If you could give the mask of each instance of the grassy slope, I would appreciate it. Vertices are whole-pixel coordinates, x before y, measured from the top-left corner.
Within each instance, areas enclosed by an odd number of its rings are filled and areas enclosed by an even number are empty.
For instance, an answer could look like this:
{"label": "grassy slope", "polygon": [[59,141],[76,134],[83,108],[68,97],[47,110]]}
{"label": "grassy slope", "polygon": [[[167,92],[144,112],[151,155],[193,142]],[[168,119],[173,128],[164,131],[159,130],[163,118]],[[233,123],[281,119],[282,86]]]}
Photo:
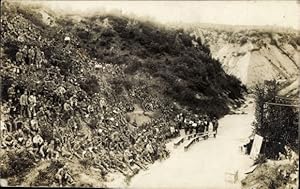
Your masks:
{"label": "grassy slope", "polygon": [[[229,110],[228,103],[242,98],[242,88],[239,81],[233,77],[225,74],[218,61],[212,59],[208,48],[201,45],[196,48],[192,46],[191,37],[183,33],[179,40],[175,40],[180,31],[175,31],[157,27],[151,23],[138,22],[132,27],[126,27],[129,18],[106,16],[113,28],[105,28],[95,23],[103,23],[103,17],[88,18],[77,24],[65,18],[57,19],[57,25],[51,27],[42,22],[41,15],[27,8],[10,5],[2,7],[2,14],[7,14],[10,22],[19,14],[19,24],[15,22],[12,27],[18,34],[13,36],[12,30],[7,30],[7,26],[1,27],[6,32],[1,32],[2,37],[1,48],[1,60],[4,66],[0,69],[2,81],[1,90],[2,103],[7,101],[7,89],[11,83],[15,83],[22,93],[22,90],[37,91],[39,104],[51,104],[49,121],[41,129],[43,138],[51,141],[52,133],[52,124],[56,116],[62,116],[55,111],[62,106],[54,102],[52,98],[55,89],[62,83],[67,89],[66,98],[71,97],[75,92],[79,97],[79,101],[85,98],[89,104],[99,105],[99,96],[105,99],[108,104],[108,113],[118,106],[122,114],[127,112],[123,107],[128,104],[152,102],[161,113],[163,119],[173,119],[175,112],[170,111],[174,108],[173,101],[193,111],[198,111],[219,116],[226,114]],[[27,64],[24,68],[25,72],[18,75],[13,74],[9,68],[14,64],[16,52],[24,45],[34,45],[40,48],[45,54],[47,61],[40,70],[35,70]],[[97,117],[85,118],[76,115],[76,119],[82,119],[85,123],[82,127],[94,128]],[[68,48],[63,42],[64,36],[71,36],[72,41]],[[96,61],[101,63],[106,69],[102,71],[94,69]],[[31,166],[30,161],[27,169],[20,169],[25,175],[30,172]],[[46,82],[45,77],[50,76],[50,72],[56,76]],[[23,42],[18,41],[16,36],[21,36],[25,33]],[[196,93],[200,96],[202,100],[195,98]],[[20,182],[17,177],[16,185]],[[88,31],[83,30],[88,27]],[[115,50],[110,50],[112,46]],[[135,97],[131,94],[135,92]],[[18,172],[17,176],[22,174]]]}

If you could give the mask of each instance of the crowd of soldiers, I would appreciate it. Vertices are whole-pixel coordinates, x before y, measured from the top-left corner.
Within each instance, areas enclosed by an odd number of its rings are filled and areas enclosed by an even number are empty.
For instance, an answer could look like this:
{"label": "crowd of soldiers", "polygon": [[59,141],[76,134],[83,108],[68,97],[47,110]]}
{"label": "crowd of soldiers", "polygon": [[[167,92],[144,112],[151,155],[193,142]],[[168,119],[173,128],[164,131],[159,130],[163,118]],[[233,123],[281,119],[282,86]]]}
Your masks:
{"label": "crowd of soldiers", "polygon": [[178,123],[177,127],[178,129],[176,130],[184,129],[184,131],[186,135],[194,133],[201,134],[202,134],[205,132],[209,132],[209,127],[211,124],[212,128],[212,132],[214,133],[214,137],[216,137],[217,131],[219,125],[218,120],[216,117],[212,117],[212,118],[206,115],[190,114],[185,114],[181,113],[176,116],[175,121]]}
{"label": "crowd of soldiers", "polygon": [[[33,45],[28,43],[30,39],[40,44],[48,45],[53,42],[42,37],[35,26],[31,26],[22,16],[17,20],[5,13],[2,19],[4,26],[3,30],[5,34],[3,37],[4,41],[18,41],[15,53],[12,58],[2,57],[2,65],[1,74],[12,78],[6,85],[4,93],[8,95],[2,99],[1,114],[1,150],[16,152],[23,150],[31,154],[33,160],[37,163],[41,161],[60,161],[64,162],[76,160],[92,162],[92,166],[101,170],[102,175],[116,171],[129,175],[139,169],[146,169],[147,165],[158,159],[165,159],[169,153],[165,146],[166,140],[170,134],[164,119],[158,119],[141,126],[130,124],[125,118],[126,111],[132,111],[132,102],[118,99],[114,101],[101,94],[94,94],[92,98],[83,91],[78,84],[78,80],[85,77],[82,72],[76,76],[72,75],[64,76],[58,66],[53,64],[53,60],[45,57],[45,54],[40,46]],[[72,183],[72,177],[68,170],[70,165],[66,165],[58,170],[55,176],[59,185],[67,185]],[[107,72],[121,75],[121,67],[104,65],[103,75]],[[73,57],[83,64],[83,59],[74,46],[68,45],[68,51],[73,53]]]}
{"label": "crowd of soldiers", "polygon": [[[131,98],[124,99],[112,97],[101,93],[96,93],[90,96],[78,85],[78,80],[90,75],[88,67],[91,61],[72,44],[68,45],[68,53],[78,62],[86,66],[86,73],[81,72],[75,76],[71,74],[66,76],[61,73],[60,67],[52,63],[57,60],[45,56],[41,46],[30,44],[30,40],[46,45],[52,44],[54,40],[43,37],[37,28],[21,16],[17,20],[5,13],[2,18],[3,28],[2,38],[6,41],[18,41],[15,53],[12,57],[1,57],[2,62],[1,75],[12,77],[9,83],[5,83],[4,93],[8,96],[2,99],[0,133],[0,150],[10,151],[14,152],[23,150],[29,153],[35,162],[46,161],[60,161],[67,162],[75,159],[91,162],[92,166],[99,169],[103,176],[116,170],[126,175],[132,175],[138,169],[146,169],[147,165],[159,160],[167,158],[169,153],[165,146],[168,139],[177,136],[180,128],[194,127],[194,123],[189,120],[194,120],[198,123],[196,118],[189,119],[180,117],[177,121],[181,127],[170,126],[171,115],[172,107],[167,101],[164,105],[157,97],[149,97],[142,86],[133,88],[129,93]],[[134,98],[142,101],[142,105],[146,112],[161,108],[162,116],[151,120],[151,122],[140,125],[129,123],[126,119],[126,113],[133,110],[133,101],[127,101]],[[58,169],[55,176],[59,185],[70,185],[74,180],[69,171],[69,165],[65,164],[62,168]],[[101,66],[103,74],[115,75],[119,77],[124,75],[122,66],[113,66],[108,64]],[[106,90],[107,85],[103,82],[103,89]]]}
{"label": "crowd of soldiers", "polygon": [[[116,170],[128,175],[128,172],[133,172],[132,166],[137,166],[141,169],[145,169],[146,165],[153,162],[157,159],[163,159],[169,156],[165,146],[166,136],[168,135],[167,124],[159,124],[156,122],[146,124],[139,126],[129,124],[124,118],[125,117],[120,108],[110,107],[103,103],[99,108],[87,99],[78,100],[77,94],[66,99],[66,90],[63,86],[59,86],[55,91],[55,96],[53,99],[61,106],[54,106],[35,92],[25,90],[21,93],[17,85],[13,84],[7,89],[8,100],[3,106],[3,114],[10,116],[3,122],[1,122],[1,148],[8,150],[12,150],[23,149],[29,152],[37,162],[41,160],[57,160],[61,158],[69,159],[76,158],[83,160],[88,159],[92,161],[94,166],[100,169],[103,175]],[[90,134],[85,133],[83,126],[91,124],[91,117],[96,118],[97,122],[95,127]],[[43,137],[45,134],[42,130],[47,126],[53,134],[47,138]]]}
{"label": "crowd of soldiers", "polygon": [[[168,155],[168,151],[166,150],[165,141],[168,131],[164,130],[165,125],[159,125],[152,127],[148,124],[138,127],[135,125],[129,125],[124,118],[124,110],[128,109],[123,103],[118,104],[119,108],[106,104],[105,99],[96,96],[92,99],[80,94],[82,91],[75,87],[75,93],[69,95],[66,85],[66,79],[60,79],[59,68],[50,66],[49,71],[44,73],[43,77],[44,87],[43,91],[49,91],[49,88],[53,90],[52,96],[48,97],[35,90],[25,88],[17,82],[13,82],[7,89],[7,101],[3,103],[2,110],[2,114],[8,117],[1,122],[1,148],[7,151],[25,150],[31,154],[35,161],[54,160],[64,159],[71,160],[75,158],[93,161],[93,166],[100,169],[103,175],[115,171],[119,171],[127,175],[135,171],[132,167],[137,167],[145,170],[147,164],[152,163],[157,159],[165,159]],[[35,47],[21,46],[16,55],[16,61],[6,62],[8,64],[15,64],[17,68],[16,74],[23,77],[30,66],[33,76],[46,63],[43,53],[39,48]],[[56,177],[60,186],[73,182],[67,170],[67,165],[63,168],[58,170]],[[90,125],[93,120],[98,120],[95,127],[91,133],[85,131],[84,126]],[[42,62],[40,58],[38,54],[41,54]],[[56,87],[50,87],[50,83]],[[49,128],[49,130],[43,131],[45,128]],[[48,136],[45,132],[49,131]]]}

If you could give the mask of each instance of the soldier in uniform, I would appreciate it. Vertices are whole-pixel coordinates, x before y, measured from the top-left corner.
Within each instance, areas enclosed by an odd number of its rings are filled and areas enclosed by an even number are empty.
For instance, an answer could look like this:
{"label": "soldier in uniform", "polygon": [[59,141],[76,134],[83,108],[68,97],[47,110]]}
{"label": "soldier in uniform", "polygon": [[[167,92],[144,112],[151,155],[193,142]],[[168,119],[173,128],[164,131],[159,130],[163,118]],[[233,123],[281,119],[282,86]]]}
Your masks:
{"label": "soldier in uniform", "polygon": [[24,57],[22,51],[18,51],[16,54],[16,61],[17,65],[21,65],[25,63]]}
{"label": "soldier in uniform", "polygon": [[36,108],[37,100],[35,94],[35,92],[33,92],[28,98],[28,113],[30,118],[34,117],[36,115],[36,111],[35,106]]}
{"label": "soldier in uniform", "polygon": [[46,152],[48,147],[48,143],[46,140],[41,146],[39,150],[39,155],[40,153],[42,159],[43,161],[46,156]]}
{"label": "soldier in uniform", "polygon": [[70,174],[67,168],[67,164],[65,164],[62,168],[58,169],[58,171],[55,176],[55,177],[58,181],[59,182],[59,186],[61,187],[65,184],[71,184],[73,183],[73,179]]}
{"label": "soldier in uniform", "polygon": [[217,131],[219,125],[218,121],[216,117],[214,117],[212,121],[213,127],[214,137],[216,137]]}
{"label": "soldier in uniform", "polygon": [[15,101],[16,93],[15,84],[13,84],[7,89],[8,99],[11,99],[13,103]]}
{"label": "soldier in uniform", "polygon": [[21,115],[25,117],[26,117],[26,113],[28,108],[28,97],[26,89],[23,94],[20,96],[19,100],[21,108]]}
{"label": "soldier in uniform", "polygon": [[35,51],[33,46],[29,48],[31,49],[28,50],[28,56],[29,64],[31,65],[35,63]]}
{"label": "soldier in uniform", "polygon": [[36,57],[35,58],[36,62],[35,62],[37,70],[38,69],[40,69],[42,65],[43,59],[41,50],[37,47],[35,49],[36,53]]}

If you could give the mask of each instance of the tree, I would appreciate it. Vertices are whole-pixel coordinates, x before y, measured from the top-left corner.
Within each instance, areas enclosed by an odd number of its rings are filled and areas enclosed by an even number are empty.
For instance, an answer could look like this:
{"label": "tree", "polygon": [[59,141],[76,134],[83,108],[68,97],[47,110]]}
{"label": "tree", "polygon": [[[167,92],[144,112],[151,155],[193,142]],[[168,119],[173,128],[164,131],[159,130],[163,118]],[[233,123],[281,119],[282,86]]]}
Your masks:
{"label": "tree", "polygon": [[[256,119],[254,123],[256,133],[264,138],[264,145],[262,151],[268,158],[277,158],[279,153],[285,153],[284,146],[286,145],[294,149],[297,149],[298,143],[298,128],[296,122],[297,117],[299,113],[299,109],[291,106],[283,106],[283,104],[290,104],[290,102],[286,100],[281,98],[277,98],[277,93],[276,84],[275,80],[273,81],[265,82],[265,84],[256,87],[256,110],[255,115]],[[276,103],[274,104],[268,104],[270,103]]]}

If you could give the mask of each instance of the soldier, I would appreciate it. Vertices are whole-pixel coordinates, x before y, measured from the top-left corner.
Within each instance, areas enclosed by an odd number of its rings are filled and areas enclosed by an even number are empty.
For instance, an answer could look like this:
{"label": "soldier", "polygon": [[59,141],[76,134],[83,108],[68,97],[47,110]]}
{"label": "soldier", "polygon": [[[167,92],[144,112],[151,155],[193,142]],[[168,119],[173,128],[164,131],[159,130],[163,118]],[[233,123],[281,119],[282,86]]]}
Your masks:
{"label": "soldier", "polygon": [[209,128],[209,121],[208,116],[204,116],[203,120],[204,128],[204,129],[207,134],[205,137],[206,139],[210,136],[208,136]]}
{"label": "soldier", "polygon": [[25,135],[21,128],[20,127],[14,135],[15,138],[17,142],[21,145],[23,145],[25,141]]}
{"label": "soldier", "polygon": [[58,103],[62,103],[64,99],[64,94],[66,93],[66,89],[62,86],[60,86],[54,91],[56,94],[56,100]]}
{"label": "soldier", "polygon": [[44,142],[43,138],[37,133],[34,133],[33,141],[33,145],[36,149],[37,148],[41,147]]}
{"label": "soldier", "polygon": [[1,139],[8,133],[8,129],[6,124],[4,123],[6,122],[0,121],[0,139]]}
{"label": "soldier", "polygon": [[[24,60],[26,60],[27,57],[28,55],[28,48],[27,45],[24,45],[24,47],[21,50],[20,52],[22,53],[23,57]],[[25,62],[25,61],[24,62]],[[28,63],[28,62],[27,62]]]}
{"label": "soldier", "polygon": [[28,50],[28,56],[29,64],[31,65],[35,63],[35,50],[33,46],[29,48],[31,49]]}
{"label": "soldier", "polygon": [[9,148],[11,149],[15,147],[16,143],[16,142],[11,134],[6,134],[8,135],[4,136],[2,144],[2,148]]}
{"label": "soldier", "polygon": [[208,132],[209,128],[209,117],[207,116],[205,116],[204,119],[205,131]]}
{"label": "soldier", "polygon": [[31,134],[33,134],[39,132],[39,125],[38,121],[36,117],[34,117],[30,122],[30,126]]}
{"label": "soldier", "polygon": [[64,114],[67,119],[70,118],[71,115],[73,115],[73,109],[70,104],[69,101],[66,101],[63,106],[64,112]]}
{"label": "soldier", "polygon": [[201,117],[198,122],[199,128],[200,129],[198,129],[200,134],[204,134],[205,130],[204,121],[203,123],[203,118]]}
{"label": "soldier", "polygon": [[22,115],[19,114],[13,121],[13,123],[14,129],[12,130],[16,131],[17,129],[22,127],[24,123],[24,119],[23,119]]}
{"label": "soldier", "polygon": [[92,105],[90,103],[87,108],[88,114],[93,114],[94,113],[94,109]]}
{"label": "soldier", "polygon": [[35,108],[37,103],[37,100],[35,94],[37,93],[33,92],[28,98],[28,113],[30,118],[34,117],[35,115],[36,117],[36,112]]}
{"label": "soldier", "polygon": [[39,69],[41,68],[43,60],[42,54],[41,50],[37,47],[35,48],[36,52],[36,68]]}
{"label": "soldier", "polygon": [[185,118],[184,121],[184,129],[186,136],[188,134],[189,128],[189,122],[187,118]]}
{"label": "soldier", "polygon": [[149,142],[146,146],[147,151],[152,162],[154,161],[153,158],[154,150],[152,144]]}
{"label": "soldier", "polygon": [[28,108],[27,105],[28,107],[28,97],[26,89],[23,94],[20,96],[19,100],[21,108],[21,115],[25,117],[26,117],[26,113]]}
{"label": "soldier", "polygon": [[71,107],[75,109],[76,109],[78,105],[78,102],[77,95],[75,94],[69,99]]}
{"label": "soldier", "polygon": [[189,122],[189,134],[192,134],[193,132],[194,126],[194,122],[195,121],[191,120]]}
{"label": "soldier", "polygon": [[61,153],[62,157],[67,157],[65,158],[71,159],[73,156],[73,154],[69,151],[67,143],[64,143],[61,148]]}
{"label": "soldier", "polygon": [[59,183],[59,186],[62,187],[64,183],[68,184],[72,184],[73,183],[73,179],[69,173],[67,168],[67,164],[65,164],[62,168],[58,169],[58,171],[55,176]]}
{"label": "soldier", "polygon": [[12,100],[13,103],[15,100],[16,95],[15,84],[13,83],[7,90],[8,98]]}
{"label": "soldier", "polygon": [[18,51],[16,54],[16,61],[17,65],[21,65],[25,63],[24,57],[22,51]]}
{"label": "soldier", "polygon": [[41,156],[41,157],[43,161],[46,156],[46,154],[45,154],[48,148],[48,143],[46,140],[41,146],[39,150],[39,152]]}
{"label": "soldier", "polygon": [[33,144],[32,139],[30,136],[26,141],[25,146],[26,150],[32,155],[35,157]]}
{"label": "soldier", "polygon": [[214,137],[216,137],[218,126],[219,125],[218,121],[216,117],[214,117],[212,121],[213,127]]}

